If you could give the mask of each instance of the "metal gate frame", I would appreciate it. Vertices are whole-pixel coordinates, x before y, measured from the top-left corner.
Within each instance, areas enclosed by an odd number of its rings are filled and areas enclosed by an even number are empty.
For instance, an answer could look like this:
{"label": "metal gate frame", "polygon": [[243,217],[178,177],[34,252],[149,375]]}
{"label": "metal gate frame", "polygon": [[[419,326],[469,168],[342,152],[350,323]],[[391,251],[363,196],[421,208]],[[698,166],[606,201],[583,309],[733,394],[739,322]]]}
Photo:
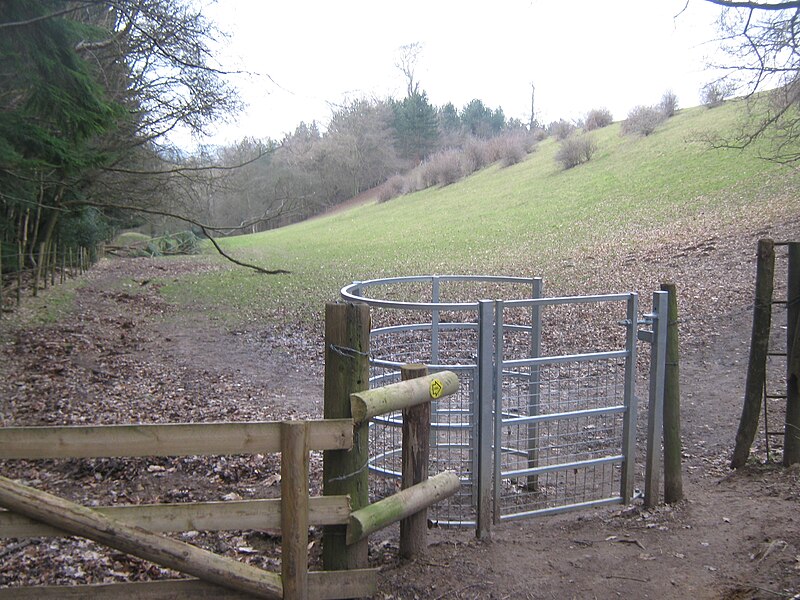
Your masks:
{"label": "metal gate frame", "polygon": [[[519,301],[485,300],[479,302],[478,410],[479,416],[479,448],[477,537],[490,538],[491,523],[582,509],[613,503],[628,504],[634,498],[635,463],[638,398],[636,394],[637,342],[642,341],[651,344],[644,491],[645,505],[655,505],[659,492],[668,300],[667,292],[653,292],[653,311],[638,319],[639,303],[637,293],[543,298],[541,280],[537,282],[532,299]],[[624,395],[622,404],[560,414],[540,415],[533,412],[527,416],[504,419],[502,384],[504,374],[509,368],[527,367],[531,369],[530,398],[538,398],[538,370],[544,365],[606,359],[624,359]],[[619,453],[591,459],[544,466],[533,465],[528,468],[503,472],[501,433],[504,425],[535,425],[543,421],[564,418],[578,418],[582,415],[598,415],[622,414],[623,428]],[[621,301],[627,302],[626,318],[618,324],[626,328],[625,348],[614,351],[552,356],[540,356],[542,330],[541,309],[546,306],[569,304],[590,304]],[[503,480],[520,477],[535,477],[544,472],[575,470],[591,465],[619,464],[621,469],[619,493],[559,506],[505,515],[501,514],[501,489]],[[504,360],[502,338],[506,327],[530,331],[531,357],[527,359]],[[506,308],[531,308],[531,326],[506,325],[503,316]]]}
{"label": "metal gate frame", "polygon": [[[645,464],[645,503],[658,496],[667,323],[667,292],[653,293],[653,311],[639,319],[638,295],[634,293],[587,296],[543,298],[542,279],[493,276],[433,276],[390,278],[357,282],[343,288],[340,295],[347,301],[364,302],[374,307],[430,314],[430,321],[386,327],[372,332],[379,337],[427,330],[429,334],[429,354],[418,355],[411,351],[402,353],[402,361],[371,355],[371,363],[387,371],[374,378],[373,385],[399,375],[399,368],[403,362],[423,362],[434,370],[453,367],[476,376],[471,382],[469,422],[459,426],[468,428],[470,435],[469,465],[462,479],[472,500],[474,518],[438,521],[440,525],[475,525],[478,538],[489,538],[492,522],[577,509],[609,503],[630,503],[634,494],[635,454],[637,425],[636,362],[639,340],[651,344],[651,353],[647,453]],[[504,369],[525,366],[533,373],[547,365],[570,360],[587,361],[596,359],[625,360],[624,403],[592,410],[597,414],[623,415],[623,431],[619,452],[597,459],[590,459],[584,464],[613,463],[620,471],[619,492],[590,500],[543,511],[530,511],[514,515],[501,515],[498,503],[499,486],[508,473],[501,472],[500,460],[503,450],[497,436],[503,425],[502,380]],[[541,312],[543,307],[561,304],[602,303],[611,301],[627,302],[626,318],[618,322],[626,328],[625,348],[610,352],[555,356],[540,356],[542,329]],[[531,295],[525,300],[484,300],[460,303],[440,303],[439,296],[441,282],[472,282],[505,283],[527,287]],[[470,330],[478,336],[472,362],[451,365],[440,357],[439,338],[441,331]],[[365,293],[368,288],[406,282],[431,284],[431,302],[399,301],[368,297]],[[520,330],[531,337],[529,358],[506,361],[502,355],[502,336],[506,328]],[[503,324],[503,312],[511,308],[528,308],[531,312],[530,324]],[[469,316],[460,322],[441,323],[439,318],[442,311],[454,311]],[[370,469],[385,476],[394,477],[392,470],[377,466],[373,461],[382,457],[371,457]],[[395,414],[376,426],[399,427],[402,419]],[[574,469],[585,464],[551,465],[548,469]],[[513,477],[536,475],[538,471],[518,472]],[[527,415],[531,423],[544,420],[536,415]],[[391,456],[394,451],[390,447],[383,456]]]}

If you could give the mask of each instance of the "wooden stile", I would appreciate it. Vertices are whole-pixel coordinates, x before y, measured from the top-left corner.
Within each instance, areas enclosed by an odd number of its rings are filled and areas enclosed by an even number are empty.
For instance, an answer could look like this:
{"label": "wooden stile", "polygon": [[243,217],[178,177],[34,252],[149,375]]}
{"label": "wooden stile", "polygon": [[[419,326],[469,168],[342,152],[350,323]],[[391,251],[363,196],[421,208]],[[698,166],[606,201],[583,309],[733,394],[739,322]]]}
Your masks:
{"label": "wooden stile", "polygon": [[459,386],[459,380],[457,375],[450,371],[443,371],[437,373],[407,380],[374,389],[352,394],[350,398],[353,419],[358,426],[372,417],[422,404],[428,403],[432,400],[455,393]]}
{"label": "wooden stile", "polygon": [[423,482],[356,511],[351,514],[347,528],[347,544],[354,544],[364,539],[370,534],[428,507],[433,504],[456,493],[461,485],[457,475],[450,471],[444,471]]}

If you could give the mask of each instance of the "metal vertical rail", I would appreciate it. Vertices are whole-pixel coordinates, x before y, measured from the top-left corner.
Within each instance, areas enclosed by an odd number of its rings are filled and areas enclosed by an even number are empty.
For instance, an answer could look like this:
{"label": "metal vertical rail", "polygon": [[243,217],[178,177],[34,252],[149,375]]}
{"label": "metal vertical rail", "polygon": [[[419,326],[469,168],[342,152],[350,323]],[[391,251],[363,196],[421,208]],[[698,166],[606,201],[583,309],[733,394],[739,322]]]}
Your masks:
{"label": "metal vertical rail", "polygon": [[503,340],[504,312],[504,303],[501,299],[495,302],[495,332],[496,346],[494,370],[494,441],[493,464],[493,493],[492,514],[494,523],[499,523],[501,518],[502,464],[502,455],[503,451],[502,440],[502,430],[504,414],[503,407],[503,396],[502,392],[504,351]]}
{"label": "metal vertical rail", "polygon": [[[542,319],[542,307],[537,304],[531,307],[531,323],[530,358],[539,358],[541,353]],[[536,364],[531,366],[528,388],[528,416],[535,416],[539,414],[540,392],[540,366]],[[539,423],[530,423],[527,428],[528,450],[528,468],[535,468],[539,466]],[[543,282],[541,277],[536,277],[532,285],[532,298],[539,299],[543,296]],[[530,475],[527,479],[527,490],[532,491],[538,490],[538,475]]]}
{"label": "metal vertical rail", "polygon": [[[431,364],[435,365],[439,364],[439,328],[440,316],[438,308],[434,308],[431,312]],[[432,304],[438,304],[440,299],[440,281],[438,276],[434,275],[432,278]]]}
{"label": "metal vertical rail", "polygon": [[494,377],[493,353],[494,345],[494,302],[490,300],[480,300],[479,304],[478,325],[479,329],[478,348],[478,387],[477,404],[478,426],[478,466],[477,481],[478,491],[476,536],[480,539],[491,539],[491,529],[492,451],[492,424]]}
{"label": "metal vertical rail", "polygon": [[637,400],[635,392],[636,364],[637,360],[638,294],[630,294],[627,304],[626,333],[626,352],[624,394],[625,414],[623,426],[623,452],[624,459],[620,493],[623,503],[627,504],[632,500],[634,488],[635,454]]}
{"label": "metal vertical rail", "polygon": [[666,353],[668,314],[668,292],[657,291],[653,293],[653,312],[648,316],[652,321],[652,331],[648,418],[647,444],[645,472],[644,506],[653,507],[658,503],[661,466],[663,423],[664,380],[666,365]]}

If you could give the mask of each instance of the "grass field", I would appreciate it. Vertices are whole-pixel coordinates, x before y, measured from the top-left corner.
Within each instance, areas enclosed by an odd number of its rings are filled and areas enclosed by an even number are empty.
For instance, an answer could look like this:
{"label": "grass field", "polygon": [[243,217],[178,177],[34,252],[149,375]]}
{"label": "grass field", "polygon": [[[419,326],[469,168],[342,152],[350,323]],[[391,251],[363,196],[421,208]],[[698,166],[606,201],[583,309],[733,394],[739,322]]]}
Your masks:
{"label": "grass field", "polygon": [[265,312],[286,320],[303,320],[319,313],[325,301],[337,298],[339,288],[353,280],[412,274],[495,274],[544,276],[551,290],[581,291],[587,276],[580,257],[592,256],[610,270],[634,248],[672,235],[703,236],[708,228],[778,219],[784,214],[798,214],[798,178],[793,169],[758,158],[767,148],[758,145],[745,150],[713,149],[706,140],[709,135],[728,133],[736,129],[744,113],[744,102],[732,102],[711,110],[701,107],[683,110],[648,137],[621,136],[619,122],[592,133],[599,149],[590,162],[564,172],[553,158],[559,146],[552,138],[542,142],[526,161],[504,169],[494,165],[456,184],[400,197],[385,203],[370,203],[330,216],[263,233],[225,239],[222,246],[233,255],[266,267],[291,270],[291,275],[264,276],[239,267],[168,283],[163,292],[174,300],[211,307],[230,320],[257,318]]}

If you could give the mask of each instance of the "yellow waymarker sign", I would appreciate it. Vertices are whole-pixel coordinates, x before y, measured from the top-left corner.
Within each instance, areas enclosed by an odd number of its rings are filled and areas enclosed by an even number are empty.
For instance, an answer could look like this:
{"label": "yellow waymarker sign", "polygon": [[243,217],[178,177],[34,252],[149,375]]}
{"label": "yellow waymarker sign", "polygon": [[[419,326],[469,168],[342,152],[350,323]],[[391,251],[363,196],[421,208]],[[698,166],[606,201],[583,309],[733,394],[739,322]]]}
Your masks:
{"label": "yellow waymarker sign", "polygon": [[439,379],[433,379],[430,384],[430,395],[432,399],[438,399],[442,395],[443,389],[443,385]]}

